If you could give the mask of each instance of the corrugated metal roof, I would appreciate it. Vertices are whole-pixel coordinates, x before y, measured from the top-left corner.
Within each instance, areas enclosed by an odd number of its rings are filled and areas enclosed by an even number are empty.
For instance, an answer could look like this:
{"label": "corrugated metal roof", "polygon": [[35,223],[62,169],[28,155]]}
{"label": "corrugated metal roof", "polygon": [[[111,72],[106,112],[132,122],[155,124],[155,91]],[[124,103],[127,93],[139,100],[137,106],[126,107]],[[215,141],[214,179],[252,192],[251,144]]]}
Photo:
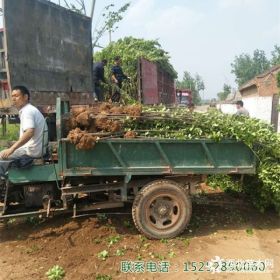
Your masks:
{"label": "corrugated metal roof", "polygon": [[248,81],[239,88],[240,93],[241,92],[245,89],[249,88],[253,86],[257,86],[258,84],[258,79],[260,79],[266,77],[267,75],[275,73],[280,71],[280,65],[275,65],[277,66],[274,66],[268,70],[256,76],[252,79]]}
{"label": "corrugated metal roof", "polygon": [[257,79],[256,77],[252,79],[247,82],[240,87],[239,90],[241,92],[245,89],[246,89],[253,86],[257,86]]}
{"label": "corrugated metal roof", "polygon": [[280,70],[280,65],[275,65],[277,66],[274,66],[265,72],[260,74],[255,77],[259,78],[263,78],[269,74],[276,72],[279,72],[276,70]]}

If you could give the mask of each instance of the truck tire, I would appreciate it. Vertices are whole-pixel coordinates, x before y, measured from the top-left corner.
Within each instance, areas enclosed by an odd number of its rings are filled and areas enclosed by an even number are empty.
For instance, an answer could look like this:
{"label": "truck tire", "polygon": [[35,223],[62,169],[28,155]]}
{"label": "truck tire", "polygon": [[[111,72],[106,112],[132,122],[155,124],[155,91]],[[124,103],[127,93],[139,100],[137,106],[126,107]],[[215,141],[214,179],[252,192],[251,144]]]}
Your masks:
{"label": "truck tire", "polygon": [[171,238],[175,237],[184,231],[190,220],[192,211],[191,201],[185,189],[183,188],[177,183],[171,180],[157,180],[148,184],[139,191],[134,200],[132,208],[132,214],[135,225],[138,230],[148,238],[153,239]]}

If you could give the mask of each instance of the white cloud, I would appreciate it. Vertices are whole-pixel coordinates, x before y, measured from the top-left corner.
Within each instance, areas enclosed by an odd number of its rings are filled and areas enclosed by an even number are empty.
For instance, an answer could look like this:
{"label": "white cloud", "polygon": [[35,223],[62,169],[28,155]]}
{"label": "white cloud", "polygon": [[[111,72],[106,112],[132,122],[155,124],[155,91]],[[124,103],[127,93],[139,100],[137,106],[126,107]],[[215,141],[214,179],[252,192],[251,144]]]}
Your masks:
{"label": "white cloud", "polygon": [[133,32],[133,28],[139,29],[139,36],[143,36],[152,38],[169,37],[169,38],[174,35],[179,36],[178,32],[183,32],[193,27],[196,23],[200,21],[203,16],[202,13],[199,13],[189,8],[185,5],[176,5],[167,7],[163,7],[157,4],[155,0],[138,0],[131,6],[124,20],[125,21],[125,25],[129,27],[130,32]]}
{"label": "white cloud", "polygon": [[268,3],[268,1],[266,0],[220,0],[219,3],[219,7],[227,9],[235,8],[239,9],[239,8],[243,9],[250,8],[257,9],[261,9],[263,6],[264,5]]}
{"label": "white cloud", "polygon": [[135,1],[128,10],[128,12],[125,18],[126,21],[133,25],[138,25],[143,24],[144,21],[152,15],[152,12],[155,8],[155,1],[153,0],[137,0],[139,1]]}
{"label": "white cloud", "polygon": [[192,10],[185,6],[174,6],[163,10],[155,11],[153,20],[146,22],[145,26],[149,33],[157,34],[157,37],[176,37],[178,40],[181,36],[185,36],[187,31],[193,28],[203,17],[202,13],[199,13],[193,10]]}

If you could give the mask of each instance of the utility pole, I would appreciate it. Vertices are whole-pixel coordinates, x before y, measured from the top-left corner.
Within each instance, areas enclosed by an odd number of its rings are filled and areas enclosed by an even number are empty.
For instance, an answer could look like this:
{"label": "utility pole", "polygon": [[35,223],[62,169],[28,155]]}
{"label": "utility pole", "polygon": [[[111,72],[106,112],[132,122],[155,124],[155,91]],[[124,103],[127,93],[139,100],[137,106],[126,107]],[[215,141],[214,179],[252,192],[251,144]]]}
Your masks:
{"label": "utility pole", "polygon": [[93,21],[93,17],[94,13],[96,0],[92,0],[91,13],[90,12],[91,23]]}
{"label": "utility pole", "polygon": [[[92,26],[94,12],[95,8],[95,6],[96,0],[92,0],[91,12],[90,15],[91,20],[91,24]],[[94,52],[94,45],[93,47],[93,54]],[[93,36],[93,30],[91,35]]]}
{"label": "utility pole", "polygon": [[[91,12],[90,15],[91,21],[91,25],[92,27],[93,18],[95,7],[96,0],[92,0]],[[95,88],[95,84],[93,81],[93,95],[94,99],[96,97]],[[94,51],[94,47],[93,45],[92,52],[92,57],[93,59]],[[93,72],[93,62],[92,64],[92,74]],[[92,36],[94,35],[92,34],[91,34]]]}
{"label": "utility pole", "polygon": [[111,29],[109,29],[109,43],[111,43]]}

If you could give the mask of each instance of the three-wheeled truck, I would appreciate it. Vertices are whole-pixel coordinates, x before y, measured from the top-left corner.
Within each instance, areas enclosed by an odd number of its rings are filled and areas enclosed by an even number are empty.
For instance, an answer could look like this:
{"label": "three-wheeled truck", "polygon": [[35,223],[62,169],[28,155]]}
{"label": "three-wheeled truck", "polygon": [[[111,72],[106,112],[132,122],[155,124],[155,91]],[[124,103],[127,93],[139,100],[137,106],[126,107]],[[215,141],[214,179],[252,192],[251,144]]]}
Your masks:
{"label": "three-wheeled truck", "polygon": [[191,217],[192,210],[191,197],[196,187],[208,174],[250,174],[256,171],[256,158],[251,149],[242,142],[231,140],[225,140],[218,142],[203,139],[197,140],[185,140],[150,138],[137,138],[133,139],[117,138],[100,139],[96,145],[90,150],[77,150],[66,137],[66,121],[69,116],[70,108],[69,103],[58,98],[56,108],[56,127],[57,141],[52,144],[52,156],[40,160],[25,168],[11,168],[8,173],[7,182],[0,187],[3,207],[0,219],[33,215],[49,216],[55,213],[73,212],[73,217],[82,211],[121,207],[126,203],[132,203],[132,214],[135,225],[140,232],[150,238],[172,238],[181,233],[187,226]]}

